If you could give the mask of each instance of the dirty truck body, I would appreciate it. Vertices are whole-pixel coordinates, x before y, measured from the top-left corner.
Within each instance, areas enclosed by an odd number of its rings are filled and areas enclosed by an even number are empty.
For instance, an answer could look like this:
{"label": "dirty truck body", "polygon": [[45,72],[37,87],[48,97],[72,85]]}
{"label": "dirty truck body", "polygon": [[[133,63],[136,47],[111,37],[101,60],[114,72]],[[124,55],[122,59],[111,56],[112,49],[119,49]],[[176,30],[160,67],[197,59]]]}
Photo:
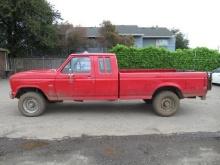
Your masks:
{"label": "dirty truck body", "polygon": [[115,54],[105,53],[84,53],[82,54],[71,54],[63,64],[58,69],[40,70],[34,70],[17,73],[10,77],[11,95],[10,93],[11,98],[18,98],[19,102],[18,107],[22,114],[26,116],[37,116],[43,113],[46,107],[46,103],[52,103],[61,102],[67,100],[79,101],[92,100],[107,100],[111,101],[118,100],[142,99],[147,103],[152,102],[155,112],[162,116],[171,116],[179,109],[179,100],[185,98],[193,98],[197,97],[205,98],[207,92],[211,87],[211,81],[209,75],[205,72],[179,72],[173,69],[123,69],[119,70]]}

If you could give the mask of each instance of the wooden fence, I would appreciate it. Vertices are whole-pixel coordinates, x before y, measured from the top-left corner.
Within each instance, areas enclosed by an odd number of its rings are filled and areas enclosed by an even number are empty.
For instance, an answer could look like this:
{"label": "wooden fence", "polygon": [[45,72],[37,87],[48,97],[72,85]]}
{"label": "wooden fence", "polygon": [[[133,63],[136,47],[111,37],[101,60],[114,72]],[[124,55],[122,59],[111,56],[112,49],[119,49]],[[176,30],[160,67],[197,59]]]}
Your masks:
{"label": "wooden fence", "polygon": [[30,70],[37,69],[53,69],[57,68],[64,62],[66,58],[11,58],[10,60],[9,58],[10,71],[15,72]]}

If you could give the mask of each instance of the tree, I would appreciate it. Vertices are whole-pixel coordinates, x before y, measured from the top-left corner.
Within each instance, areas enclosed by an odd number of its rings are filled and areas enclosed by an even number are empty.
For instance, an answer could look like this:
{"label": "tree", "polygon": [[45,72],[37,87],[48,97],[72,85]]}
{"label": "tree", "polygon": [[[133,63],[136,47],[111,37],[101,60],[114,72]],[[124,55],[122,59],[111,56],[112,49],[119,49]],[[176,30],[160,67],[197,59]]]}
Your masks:
{"label": "tree", "polygon": [[189,41],[182,32],[178,29],[172,29],[171,31],[175,34],[176,40],[176,49],[188,49],[189,47],[188,48],[189,42]]}
{"label": "tree", "polygon": [[51,5],[45,0],[0,0],[0,35],[1,33],[0,40],[0,47],[3,47],[9,49],[10,55],[15,56],[29,49],[34,50],[46,50],[55,46],[55,28],[54,24],[56,20],[60,19],[60,15],[58,11],[55,11]]}
{"label": "tree", "polygon": [[134,44],[134,40],[133,36],[121,36],[120,39],[119,44],[121,44],[127,46],[133,46]]}
{"label": "tree", "polygon": [[86,47],[87,40],[86,39],[86,29],[82,27],[78,26],[76,26],[74,27],[73,25],[66,22],[67,23],[62,23],[57,25],[57,33],[58,37],[57,44],[57,48],[62,51],[62,53],[68,54],[74,52],[76,52],[79,48],[83,48]]}
{"label": "tree", "polygon": [[100,25],[100,31],[99,29],[100,36],[99,41],[102,46],[106,48],[112,48],[112,47],[117,45],[118,44],[123,44],[127,46],[132,46],[134,44],[134,40],[132,36],[120,36],[116,30],[115,24],[114,26],[110,21],[103,21]]}

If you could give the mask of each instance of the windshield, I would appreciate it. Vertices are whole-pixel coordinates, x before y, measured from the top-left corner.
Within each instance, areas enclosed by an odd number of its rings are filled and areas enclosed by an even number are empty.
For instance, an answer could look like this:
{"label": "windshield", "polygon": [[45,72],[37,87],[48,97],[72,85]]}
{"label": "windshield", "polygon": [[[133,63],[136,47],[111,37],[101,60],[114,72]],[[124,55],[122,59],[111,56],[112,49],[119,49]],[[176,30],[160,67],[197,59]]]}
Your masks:
{"label": "windshield", "polygon": [[213,73],[220,73],[220,68],[218,68],[214,70],[213,69]]}

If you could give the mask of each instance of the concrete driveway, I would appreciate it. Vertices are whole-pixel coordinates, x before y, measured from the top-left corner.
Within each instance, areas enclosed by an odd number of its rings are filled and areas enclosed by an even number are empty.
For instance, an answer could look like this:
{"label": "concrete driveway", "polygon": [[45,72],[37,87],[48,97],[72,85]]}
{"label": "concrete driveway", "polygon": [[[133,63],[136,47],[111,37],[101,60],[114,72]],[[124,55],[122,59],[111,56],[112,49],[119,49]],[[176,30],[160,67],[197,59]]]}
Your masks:
{"label": "concrete driveway", "polygon": [[220,131],[220,86],[213,86],[212,91],[208,93],[207,100],[203,101],[199,99],[188,99],[182,100],[180,109],[175,116],[166,118],[155,115],[152,110],[152,107],[141,101],[130,101],[108,102],[83,102],[85,103],[67,102],[48,106],[46,113],[39,117],[31,118],[25,117],[20,114],[17,108],[17,99],[11,100],[8,95],[9,91],[9,85],[7,80],[0,80],[0,137],[44,139],[54,139],[66,137],[79,137],[83,135],[99,136],[104,135],[134,135],[159,134],[193,132],[215,132]]}

